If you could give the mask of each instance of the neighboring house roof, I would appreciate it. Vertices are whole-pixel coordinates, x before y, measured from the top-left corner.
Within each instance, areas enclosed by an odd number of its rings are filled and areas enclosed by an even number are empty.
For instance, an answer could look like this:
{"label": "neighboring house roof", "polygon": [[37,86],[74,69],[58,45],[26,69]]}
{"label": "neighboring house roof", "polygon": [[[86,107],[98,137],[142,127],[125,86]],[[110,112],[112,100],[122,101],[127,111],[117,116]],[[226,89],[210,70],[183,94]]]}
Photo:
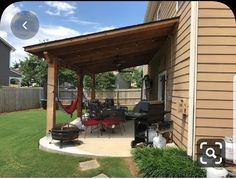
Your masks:
{"label": "neighboring house roof", "polygon": [[144,19],[144,23],[149,22],[150,22],[151,17],[153,17],[157,8],[158,2],[159,1],[148,1],[148,3]]}
{"label": "neighboring house roof", "polygon": [[0,36],[0,41],[1,41],[7,46],[10,48],[11,48],[12,52],[13,51],[17,50],[5,40],[1,37]]}
{"label": "neighboring house roof", "polygon": [[22,74],[18,71],[13,69],[10,69],[9,73],[9,77],[15,77],[22,78]]}

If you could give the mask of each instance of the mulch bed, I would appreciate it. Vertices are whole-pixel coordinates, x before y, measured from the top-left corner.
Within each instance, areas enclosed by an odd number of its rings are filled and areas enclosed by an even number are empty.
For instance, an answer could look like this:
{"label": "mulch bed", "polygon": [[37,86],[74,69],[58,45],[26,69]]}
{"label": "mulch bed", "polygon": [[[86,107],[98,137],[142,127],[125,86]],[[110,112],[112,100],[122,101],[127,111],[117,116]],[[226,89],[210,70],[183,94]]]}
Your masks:
{"label": "mulch bed", "polygon": [[125,160],[129,168],[130,172],[133,178],[134,177],[140,177],[137,166],[136,165],[132,158],[126,158]]}

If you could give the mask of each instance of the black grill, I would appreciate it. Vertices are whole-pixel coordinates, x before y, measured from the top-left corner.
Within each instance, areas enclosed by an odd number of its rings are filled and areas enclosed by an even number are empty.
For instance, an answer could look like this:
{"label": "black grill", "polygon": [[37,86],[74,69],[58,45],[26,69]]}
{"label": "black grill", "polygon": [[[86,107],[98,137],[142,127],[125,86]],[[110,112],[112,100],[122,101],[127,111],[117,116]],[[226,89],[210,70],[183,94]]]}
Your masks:
{"label": "black grill", "polygon": [[149,143],[148,138],[148,131],[146,137],[145,135],[145,131],[147,131],[150,127],[152,125],[158,123],[163,123],[165,114],[168,113],[168,112],[164,110],[164,103],[159,101],[141,101],[134,107],[133,112],[130,112],[126,113],[126,117],[129,118],[134,119],[134,139],[131,143],[131,147],[135,147],[137,143],[143,142],[145,143]]}

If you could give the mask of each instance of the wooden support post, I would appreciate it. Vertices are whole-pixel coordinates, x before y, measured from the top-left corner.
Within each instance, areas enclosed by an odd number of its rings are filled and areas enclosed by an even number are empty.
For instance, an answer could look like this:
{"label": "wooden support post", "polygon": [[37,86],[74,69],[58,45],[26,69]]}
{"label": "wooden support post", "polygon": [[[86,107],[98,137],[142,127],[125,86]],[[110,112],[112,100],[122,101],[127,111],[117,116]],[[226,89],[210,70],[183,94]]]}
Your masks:
{"label": "wooden support post", "polygon": [[96,87],[96,76],[97,75],[93,74],[90,76],[92,77],[92,81],[91,92],[91,99],[95,99],[96,97],[95,89]]}
{"label": "wooden support post", "polygon": [[84,77],[83,73],[79,73],[78,76],[78,87],[77,85],[78,91],[78,97],[77,112],[77,117],[80,117],[81,119],[82,115],[82,110],[83,94],[83,77]]}
{"label": "wooden support post", "polygon": [[119,94],[119,87],[117,90],[117,105],[119,108],[120,104],[120,100],[119,97],[120,99]]}
{"label": "wooden support post", "polygon": [[54,127],[56,122],[56,103],[55,99],[57,90],[57,62],[55,57],[51,56],[48,52],[44,52],[44,55],[48,63],[48,71],[47,90],[47,110],[46,129],[46,133]]}

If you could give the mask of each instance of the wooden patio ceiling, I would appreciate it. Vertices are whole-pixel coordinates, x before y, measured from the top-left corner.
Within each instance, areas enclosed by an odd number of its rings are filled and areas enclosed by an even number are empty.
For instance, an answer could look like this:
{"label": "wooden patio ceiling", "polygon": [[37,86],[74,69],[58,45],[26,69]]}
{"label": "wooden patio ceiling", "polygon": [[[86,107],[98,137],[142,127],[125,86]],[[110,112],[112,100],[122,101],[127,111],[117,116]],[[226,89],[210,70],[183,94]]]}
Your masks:
{"label": "wooden patio ceiling", "polygon": [[102,72],[117,70],[119,68],[125,68],[147,64],[163,44],[166,38],[173,33],[175,27],[178,22],[178,17],[174,18],[126,27],[113,30],[105,31],[92,34],[48,42],[24,47],[25,51],[41,57],[45,57],[45,54],[49,55],[58,61],[59,67],[64,67],[79,72],[83,71],[84,74],[94,74]]}

